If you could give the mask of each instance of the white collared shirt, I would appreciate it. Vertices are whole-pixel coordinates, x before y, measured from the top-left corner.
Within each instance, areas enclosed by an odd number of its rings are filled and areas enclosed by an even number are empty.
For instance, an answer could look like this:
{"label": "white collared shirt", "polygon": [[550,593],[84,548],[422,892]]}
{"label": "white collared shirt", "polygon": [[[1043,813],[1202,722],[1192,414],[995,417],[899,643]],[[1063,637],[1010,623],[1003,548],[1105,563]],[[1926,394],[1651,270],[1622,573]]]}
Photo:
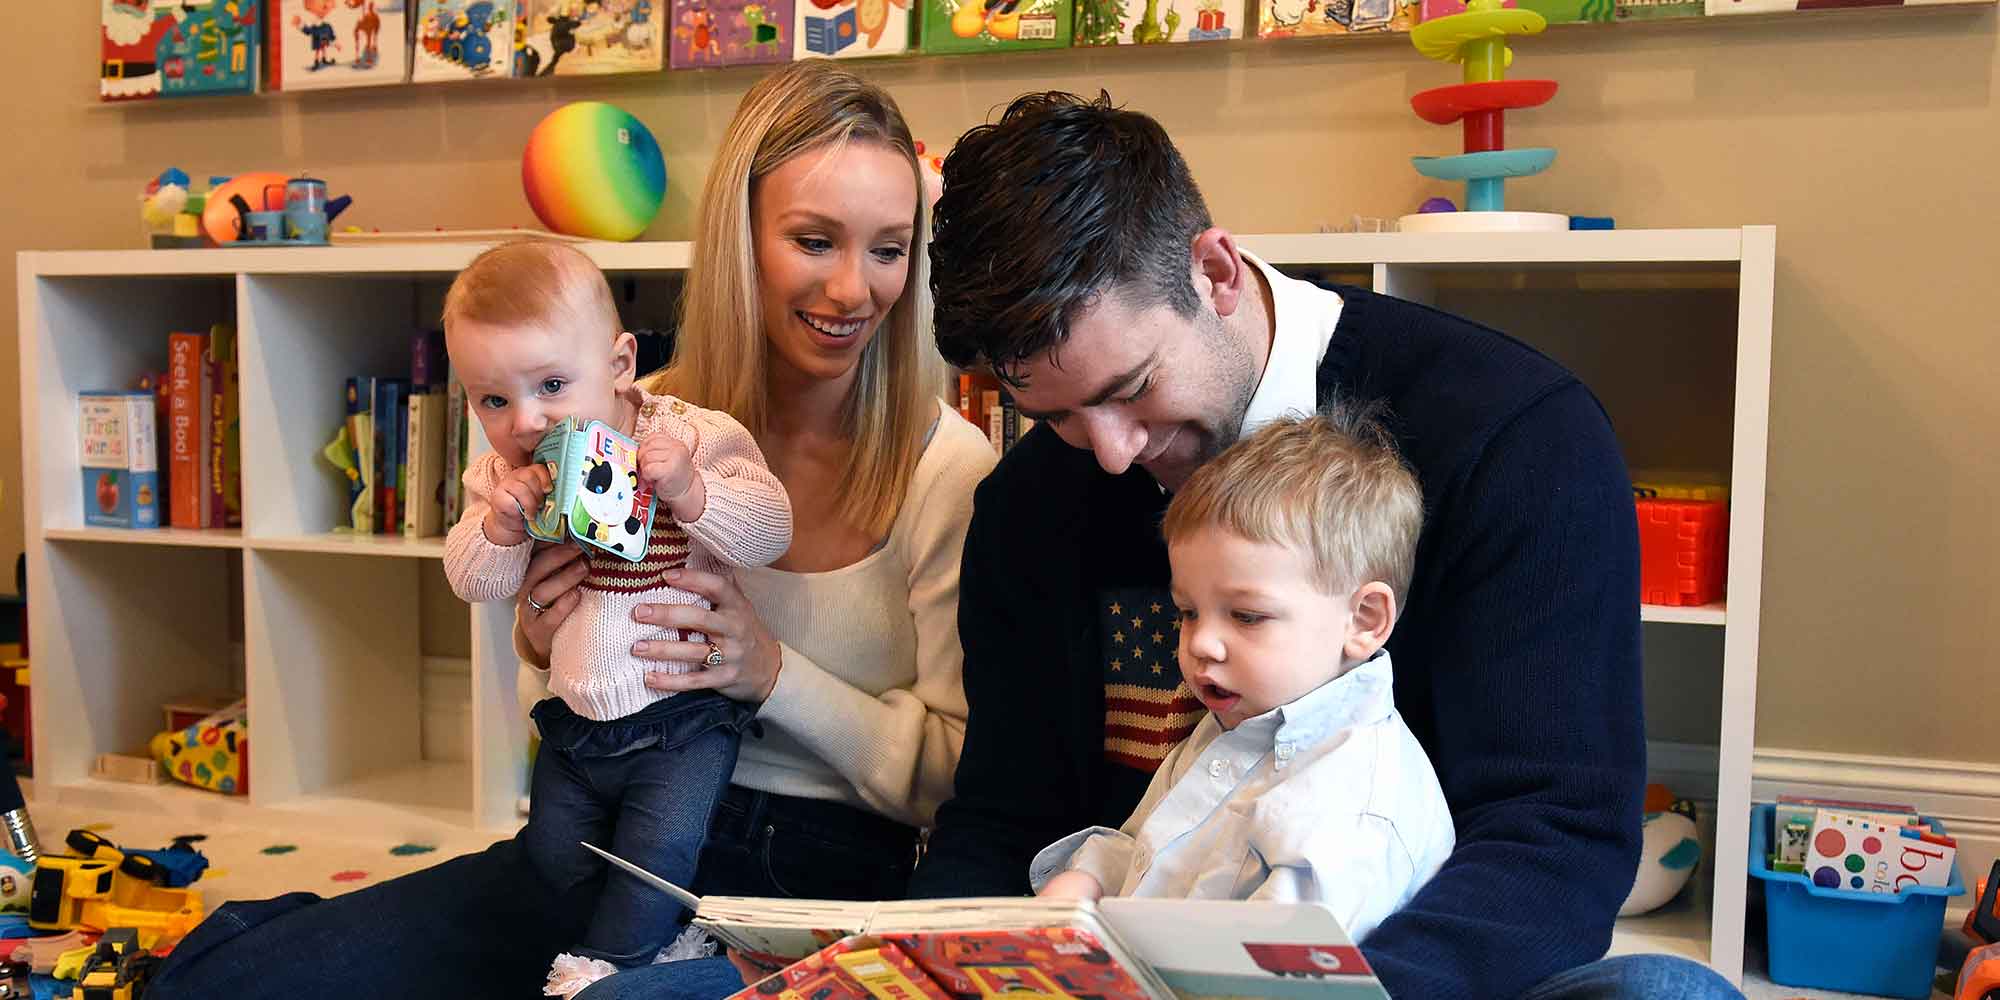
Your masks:
{"label": "white collared shirt", "polygon": [[1452,817],[1428,757],[1393,706],[1393,672],[1387,651],[1296,700],[1225,731],[1211,713],[1162,763],[1135,812],[1119,831],[1094,826],[1041,850],[1031,864],[1031,882],[1037,890],[1062,870],[1085,870],[1097,878],[1107,896],[1322,902],[1331,908],[1357,943],[1436,874],[1455,845]]}
{"label": "white collared shirt", "polygon": [[1317,410],[1317,372],[1335,330],[1343,304],[1338,294],[1305,281],[1291,278],[1245,251],[1242,255],[1259,269],[1271,289],[1274,334],[1265,370],[1246,411],[1240,435],[1245,438],[1264,425],[1285,416],[1309,416]]}

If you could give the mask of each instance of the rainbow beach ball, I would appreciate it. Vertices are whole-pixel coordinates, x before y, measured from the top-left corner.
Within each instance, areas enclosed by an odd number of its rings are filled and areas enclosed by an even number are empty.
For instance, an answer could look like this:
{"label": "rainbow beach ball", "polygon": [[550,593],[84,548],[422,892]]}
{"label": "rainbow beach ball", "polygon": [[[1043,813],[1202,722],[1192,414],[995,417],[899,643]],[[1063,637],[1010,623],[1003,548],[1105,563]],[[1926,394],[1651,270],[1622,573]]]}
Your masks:
{"label": "rainbow beach ball", "polygon": [[661,151],[651,132],[632,114],[604,102],[575,102],[548,114],[532,131],[522,161],[523,192],[536,216],[551,232],[607,240],[630,240],[639,236],[660,210],[666,187],[666,173]]}

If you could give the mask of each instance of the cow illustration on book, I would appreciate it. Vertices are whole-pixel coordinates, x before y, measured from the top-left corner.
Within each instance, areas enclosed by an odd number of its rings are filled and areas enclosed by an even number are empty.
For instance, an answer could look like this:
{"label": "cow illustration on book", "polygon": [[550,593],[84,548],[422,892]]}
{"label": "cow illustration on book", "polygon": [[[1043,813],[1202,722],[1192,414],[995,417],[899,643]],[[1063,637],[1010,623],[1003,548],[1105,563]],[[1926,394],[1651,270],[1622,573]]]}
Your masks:
{"label": "cow illustration on book", "polygon": [[612,463],[593,455],[586,455],[582,488],[576,495],[576,507],[571,516],[572,522],[580,522],[587,537],[621,553],[633,553],[642,551],[646,541],[642,535],[645,509],[650,496],[640,491],[636,471],[619,469]]}

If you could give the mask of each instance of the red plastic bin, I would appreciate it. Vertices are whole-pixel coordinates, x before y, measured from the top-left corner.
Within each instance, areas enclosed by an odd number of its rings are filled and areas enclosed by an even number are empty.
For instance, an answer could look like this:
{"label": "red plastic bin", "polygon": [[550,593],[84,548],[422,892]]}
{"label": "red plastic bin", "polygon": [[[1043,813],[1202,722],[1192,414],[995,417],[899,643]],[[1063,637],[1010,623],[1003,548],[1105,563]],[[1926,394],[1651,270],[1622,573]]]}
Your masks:
{"label": "red plastic bin", "polygon": [[1641,554],[1641,603],[1671,606],[1700,606],[1723,599],[1727,565],[1728,511],[1723,501],[1643,498],[1635,498]]}

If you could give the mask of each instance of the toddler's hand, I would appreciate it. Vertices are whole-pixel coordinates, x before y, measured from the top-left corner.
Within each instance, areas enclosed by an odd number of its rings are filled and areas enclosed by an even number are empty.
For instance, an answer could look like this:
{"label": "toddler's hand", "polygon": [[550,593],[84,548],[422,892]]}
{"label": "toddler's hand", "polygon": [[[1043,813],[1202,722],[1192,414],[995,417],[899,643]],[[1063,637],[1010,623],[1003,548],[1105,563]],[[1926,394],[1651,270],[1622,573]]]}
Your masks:
{"label": "toddler's hand", "polygon": [[1050,879],[1036,895],[1046,897],[1097,901],[1102,895],[1102,887],[1094,876],[1082,870],[1070,870],[1059,874]]}
{"label": "toddler's hand", "polygon": [[553,485],[553,476],[543,463],[530,463],[512,471],[497,483],[489,498],[489,509],[481,527],[489,542],[501,546],[513,546],[527,540],[527,521],[540,511]]}
{"label": "toddler's hand", "polygon": [[655,498],[664,503],[675,520],[685,523],[699,519],[705,508],[705,490],[695,467],[691,448],[669,433],[657,432],[642,441],[638,453],[639,474],[641,482],[646,484]]}

